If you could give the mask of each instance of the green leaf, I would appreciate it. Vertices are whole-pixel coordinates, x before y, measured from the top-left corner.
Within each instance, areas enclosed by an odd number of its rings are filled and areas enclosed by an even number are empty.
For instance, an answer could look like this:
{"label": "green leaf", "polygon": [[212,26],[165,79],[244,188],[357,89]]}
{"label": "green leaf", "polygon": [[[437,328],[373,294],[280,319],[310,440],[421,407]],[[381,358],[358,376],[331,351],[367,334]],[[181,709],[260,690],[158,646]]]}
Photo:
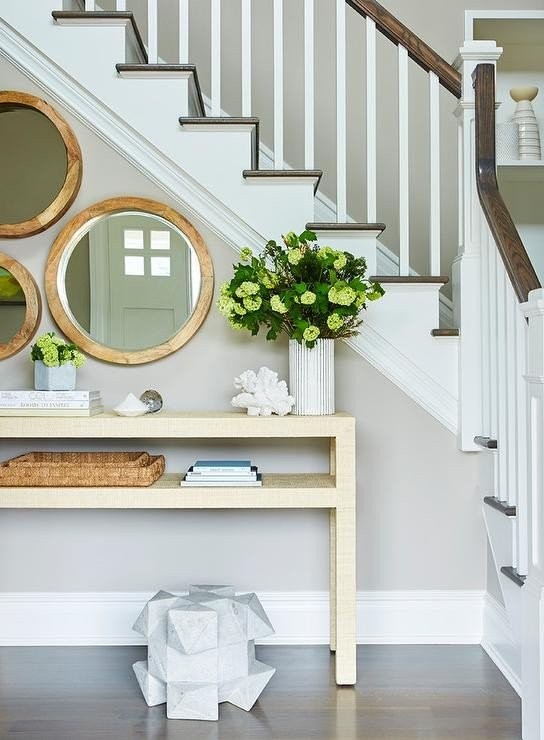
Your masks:
{"label": "green leaf", "polygon": [[297,293],[297,294],[301,295],[305,292],[307,291],[307,284],[304,282],[299,282],[301,283],[296,283],[294,287]]}

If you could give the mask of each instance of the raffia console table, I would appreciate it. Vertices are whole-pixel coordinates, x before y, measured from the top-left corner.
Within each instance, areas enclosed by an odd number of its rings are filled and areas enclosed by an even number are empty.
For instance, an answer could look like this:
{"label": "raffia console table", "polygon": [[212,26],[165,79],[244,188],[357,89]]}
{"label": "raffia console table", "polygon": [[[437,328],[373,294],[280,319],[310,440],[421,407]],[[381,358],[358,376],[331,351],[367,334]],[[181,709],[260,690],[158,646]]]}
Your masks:
{"label": "raffia console table", "polygon": [[267,439],[328,438],[330,452],[328,473],[263,474],[263,488],[183,488],[179,485],[181,474],[166,473],[153,486],[145,488],[0,488],[0,508],[156,509],[328,509],[330,513],[330,647],[336,654],[336,682],[340,685],[353,685],[356,681],[356,582],[355,577],[356,533],[355,424],[355,418],[342,412],[329,416],[248,417],[240,413],[163,413],[135,418],[124,418],[109,414],[102,414],[91,418],[45,417],[0,417],[0,439],[153,439]]}

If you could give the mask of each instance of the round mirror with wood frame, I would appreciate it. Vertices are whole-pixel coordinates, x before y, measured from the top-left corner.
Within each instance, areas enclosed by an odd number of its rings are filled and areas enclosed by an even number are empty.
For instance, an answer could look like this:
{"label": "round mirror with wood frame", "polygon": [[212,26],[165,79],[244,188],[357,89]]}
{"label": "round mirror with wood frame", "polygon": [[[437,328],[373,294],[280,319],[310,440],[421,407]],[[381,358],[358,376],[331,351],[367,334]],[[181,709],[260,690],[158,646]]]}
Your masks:
{"label": "round mirror with wood frame", "polygon": [[60,219],[72,204],[79,190],[82,177],[82,155],[78,142],[72,129],[60,114],[44,100],[24,92],[0,90],[0,157],[3,177],[0,186],[0,238],[23,238],[42,232]]}
{"label": "round mirror with wood frame", "polygon": [[73,218],[55,240],[48,257],[45,275],[45,290],[51,313],[62,332],[87,353],[99,359],[118,364],[139,364],[154,361],[175,352],[190,340],[199,329],[209,310],[213,295],[213,264],[205,243],[198,231],[180,214],[165,204],[145,198],[119,197],[96,203]]}
{"label": "round mirror with wood frame", "polygon": [[5,359],[14,355],[24,348],[31,341],[39,326],[41,318],[41,297],[37,286],[31,274],[21,263],[9,256],[0,252],[0,359]]}

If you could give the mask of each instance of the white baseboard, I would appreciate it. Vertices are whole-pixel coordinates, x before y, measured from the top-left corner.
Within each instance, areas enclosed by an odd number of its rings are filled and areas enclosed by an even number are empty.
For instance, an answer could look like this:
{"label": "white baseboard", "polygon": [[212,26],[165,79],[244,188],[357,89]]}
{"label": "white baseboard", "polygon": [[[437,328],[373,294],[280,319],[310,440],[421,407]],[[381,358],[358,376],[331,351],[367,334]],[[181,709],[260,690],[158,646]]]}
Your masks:
{"label": "white baseboard", "polygon": [[[0,593],[0,646],[27,645],[126,645],[141,644],[141,638],[131,631],[131,627],[143,605],[153,594],[136,592],[124,593]],[[358,643],[383,644],[479,644],[482,637],[484,593],[480,591],[371,591],[358,593]],[[262,642],[273,644],[327,644],[329,625],[327,592],[267,592],[258,594],[276,630],[276,635]]]}
{"label": "white baseboard", "polygon": [[483,617],[483,632],[481,644],[483,648],[517,693],[521,696],[521,663],[520,648],[516,645],[513,633],[505,607],[487,593],[484,598]]}

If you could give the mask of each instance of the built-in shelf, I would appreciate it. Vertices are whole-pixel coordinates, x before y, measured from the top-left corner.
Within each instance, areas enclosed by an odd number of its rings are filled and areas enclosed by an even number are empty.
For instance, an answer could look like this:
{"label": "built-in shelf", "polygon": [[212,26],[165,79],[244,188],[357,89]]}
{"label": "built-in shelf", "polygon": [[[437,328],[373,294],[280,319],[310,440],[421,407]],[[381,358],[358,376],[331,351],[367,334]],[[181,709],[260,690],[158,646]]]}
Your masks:
{"label": "built-in shelf", "polygon": [[507,182],[533,182],[544,181],[544,160],[530,160],[526,161],[516,160],[497,162],[498,169],[500,180]]}

